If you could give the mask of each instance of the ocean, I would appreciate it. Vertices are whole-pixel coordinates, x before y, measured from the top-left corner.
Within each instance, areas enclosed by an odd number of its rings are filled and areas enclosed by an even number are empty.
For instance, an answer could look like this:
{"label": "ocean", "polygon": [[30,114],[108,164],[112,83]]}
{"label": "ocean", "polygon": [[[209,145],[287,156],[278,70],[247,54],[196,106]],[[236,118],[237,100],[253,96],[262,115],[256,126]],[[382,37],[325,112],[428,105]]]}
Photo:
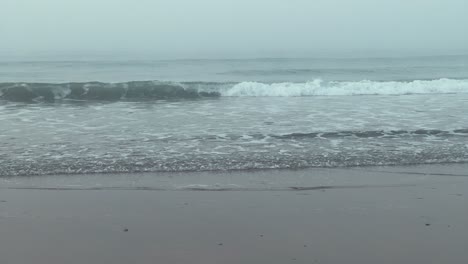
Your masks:
{"label": "ocean", "polygon": [[270,169],[296,169],[312,167],[333,167],[457,163],[468,163],[468,56],[452,56],[374,58],[232,59],[195,60],[103,59],[0,59],[0,176],[26,176],[30,175],[202,171]]}

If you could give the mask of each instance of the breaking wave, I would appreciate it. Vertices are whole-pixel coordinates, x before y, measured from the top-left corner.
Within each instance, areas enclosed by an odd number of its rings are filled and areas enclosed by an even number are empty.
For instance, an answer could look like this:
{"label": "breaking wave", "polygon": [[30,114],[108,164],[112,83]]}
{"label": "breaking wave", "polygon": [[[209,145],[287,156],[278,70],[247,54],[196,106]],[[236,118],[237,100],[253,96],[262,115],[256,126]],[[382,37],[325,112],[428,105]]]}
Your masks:
{"label": "breaking wave", "polygon": [[128,100],[132,101],[149,100],[190,99],[213,97],[290,97],[315,96],[390,95],[427,94],[447,94],[468,93],[468,79],[457,80],[453,79],[422,80],[404,81],[345,81],[341,82],[333,81],[327,82],[317,79],[312,81],[301,83],[284,82],[280,83],[245,82],[235,83],[197,82],[186,82],[138,81],[119,83],[87,82],[83,83],[0,83],[0,99],[19,102],[30,102],[39,101],[52,102],[62,100],[92,100],[111,101]]}
{"label": "breaking wave", "polygon": [[318,79],[313,81],[302,83],[278,83],[268,84],[253,82],[245,82],[237,84],[230,89],[221,94],[225,96],[270,96],[289,97],[312,96],[336,96],[359,95],[395,95],[418,94],[436,94],[459,93],[468,93],[468,80],[441,79],[435,80],[416,80],[407,82],[395,81],[380,82],[376,81],[338,82],[326,82]]}

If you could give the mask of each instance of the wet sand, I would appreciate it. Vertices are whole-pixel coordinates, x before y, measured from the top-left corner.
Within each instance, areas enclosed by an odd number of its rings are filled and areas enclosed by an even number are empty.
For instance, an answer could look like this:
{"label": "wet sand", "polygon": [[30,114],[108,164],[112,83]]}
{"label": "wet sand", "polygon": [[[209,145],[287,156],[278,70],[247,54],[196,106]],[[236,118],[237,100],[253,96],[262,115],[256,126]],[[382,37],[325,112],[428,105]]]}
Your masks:
{"label": "wet sand", "polygon": [[468,264],[468,165],[453,164],[398,167],[382,167],[236,172],[210,173],[167,173],[17,177],[0,179],[0,264],[57,263],[269,263],[456,263]]}

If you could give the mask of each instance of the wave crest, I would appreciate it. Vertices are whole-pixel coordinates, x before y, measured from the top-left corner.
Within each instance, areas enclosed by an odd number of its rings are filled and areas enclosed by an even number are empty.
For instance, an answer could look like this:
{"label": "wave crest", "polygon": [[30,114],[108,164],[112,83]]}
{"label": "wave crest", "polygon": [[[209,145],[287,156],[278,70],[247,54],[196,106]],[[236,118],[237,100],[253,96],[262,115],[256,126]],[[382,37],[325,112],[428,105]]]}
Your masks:
{"label": "wave crest", "polygon": [[221,93],[224,96],[245,96],[264,97],[268,96],[275,97],[327,96],[371,95],[395,95],[418,94],[436,94],[459,93],[468,93],[468,80],[441,79],[435,80],[416,80],[408,82],[389,81],[385,82],[370,81],[366,80],[354,82],[325,82],[318,79],[313,81],[302,83],[275,83],[269,84],[254,82],[243,82],[235,85],[230,89]]}

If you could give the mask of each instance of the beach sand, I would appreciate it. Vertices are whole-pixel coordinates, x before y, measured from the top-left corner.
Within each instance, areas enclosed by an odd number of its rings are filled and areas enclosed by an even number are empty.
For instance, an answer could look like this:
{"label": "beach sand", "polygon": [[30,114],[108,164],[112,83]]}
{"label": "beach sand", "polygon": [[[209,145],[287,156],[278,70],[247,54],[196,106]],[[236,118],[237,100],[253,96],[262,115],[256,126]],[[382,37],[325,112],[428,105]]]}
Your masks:
{"label": "beach sand", "polygon": [[468,165],[454,164],[395,167],[380,167],[232,172],[164,173],[15,177],[0,179],[0,264],[111,263],[175,263],[358,263],[422,263],[468,263]]}

